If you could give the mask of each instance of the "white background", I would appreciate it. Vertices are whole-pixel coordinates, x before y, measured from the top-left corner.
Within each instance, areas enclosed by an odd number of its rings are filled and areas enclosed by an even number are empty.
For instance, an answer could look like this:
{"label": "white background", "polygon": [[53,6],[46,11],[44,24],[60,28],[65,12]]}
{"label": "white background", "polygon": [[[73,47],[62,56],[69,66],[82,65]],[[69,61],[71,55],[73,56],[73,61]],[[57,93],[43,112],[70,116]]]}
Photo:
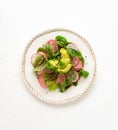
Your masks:
{"label": "white background", "polygon": [[[0,0],[0,130],[67,130],[118,130],[118,62],[118,7],[117,0],[59,0],[61,1],[53,0]],[[37,100],[29,93],[24,84],[21,77],[21,58],[25,47],[29,40],[38,33],[50,28],[54,28],[59,27],[75,30],[74,31],[78,32],[86,38],[92,46],[96,56],[97,62],[97,75],[94,84],[86,96],[85,96],[79,101],[68,105],[60,106],[61,107],[56,106],[48,105]]]}

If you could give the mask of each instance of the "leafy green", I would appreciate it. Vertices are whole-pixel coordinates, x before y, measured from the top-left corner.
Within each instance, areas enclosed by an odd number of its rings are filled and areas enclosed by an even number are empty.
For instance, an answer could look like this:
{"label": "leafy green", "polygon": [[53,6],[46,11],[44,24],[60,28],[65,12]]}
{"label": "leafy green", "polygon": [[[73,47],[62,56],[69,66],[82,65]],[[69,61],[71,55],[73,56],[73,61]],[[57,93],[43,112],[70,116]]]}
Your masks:
{"label": "leafy green", "polygon": [[67,90],[68,86],[69,88],[72,83],[72,79],[68,78],[66,80],[66,88]]}
{"label": "leafy green", "polygon": [[56,51],[58,52],[53,53],[53,59],[57,59],[58,56],[62,57],[61,56],[61,55],[60,51]]}
{"label": "leafy green", "polygon": [[56,71],[57,68],[53,66],[47,65],[46,68],[52,71]]}
{"label": "leafy green", "polygon": [[45,58],[43,62],[40,66],[38,66],[33,68],[34,71],[41,71],[46,68],[47,64],[47,60]]}
{"label": "leafy green", "polygon": [[37,52],[42,51],[48,54],[49,57],[52,57],[53,55],[53,46],[49,44],[45,44],[43,47],[39,47],[37,50]]}
{"label": "leafy green", "polygon": [[72,84],[75,86],[79,85],[78,84],[78,81]]}
{"label": "leafy green", "polygon": [[67,39],[63,36],[59,35],[55,37],[55,39],[56,41],[60,41],[67,42]]}
{"label": "leafy green", "polygon": [[73,49],[71,48],[67,48],[68,53],[72,56],[74,57],[78,57],[84,64],[84,59],[81,52],[78,50]]}
{"label": "leafy green", "polygon": [[85,70],[81,69],[78,73],[79,73],[79,75],[85,78],[87,78],[89,76],[89,72]]}
{"label": "leafy green", "polygon": [[50,91],[54,91],[57,87],[57,85],[55,81],[57,76],[55,73],[51,74],[46,74],[45,72],[44,76],[44,80],[46,84],[49,88]]}
{"label": "leafy green", "polygon": [[55,71],[57,69],[56,66],[54,66],[48,61],[46,68],[48,68],[50,70]]}
{"label": "leafy green", "polygon": [[66,47],[67,46],[66,42],[60,41],[55,42],[61,47]]}
{"label": "leafy green", "polygon": [[68,78],[67,79],[62,82],[63,83],[58,83],[57,85],[61,93],[62,92],[63,92],[67,90],[71,85],[72,84],[72,80]]}
{"label": "leafy green", "polygon": [[49,86],[49,90],[52,91],[54,91],[57,87],[57,86],[56,82],[53,81]]}
{"label": "leafy green", "polygon": [[61,47],[65,47],[69,44],[71,43],[66,41],[68,40],[64,37],[59,35],[55,37],[56,43]]}
{"label": "leafy green", "polygon": [[52,81],[56,80],[57,76],[56,73],[49,74],[45,73],[44,76],[44,80],[47,81]]}
{"label": "leafy green", "polygon": [[58,64],[58,68],[64,68],[68,65],[64,62],[60,61]]}
{"label": "leafy green", "polygon": [[33,64],[34,68],[35,68],[42,62],[44,57],[41,55],[42,56],[37,56],[34,62],[34,66]]}
{"label": "leafy green", "polygon": [[60,83],[57,84],[58,87],[61,93],[62,92],[63,93],[66,89],[66,84],[65,80],[62,84]]}

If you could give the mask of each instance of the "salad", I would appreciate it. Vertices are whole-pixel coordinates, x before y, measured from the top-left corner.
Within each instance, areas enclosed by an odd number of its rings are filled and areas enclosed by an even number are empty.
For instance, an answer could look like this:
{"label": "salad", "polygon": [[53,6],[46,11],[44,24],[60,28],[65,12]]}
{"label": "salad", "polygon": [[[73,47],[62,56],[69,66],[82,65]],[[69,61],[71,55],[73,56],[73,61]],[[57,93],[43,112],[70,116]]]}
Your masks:
{"label": "salad", "polygon": [[73,86],[71,85],[77,86],[81,77],[86,78],[88,77],[89,73],[88,71],[84,70],[84,58],[81,52],[78,47],[74,43],[67,41],[67,39],[63,36],[58,35],[54,38],[56,39],[52,39],[46,42],[43,46],[38,48],[36,53],[33,54],[31,58],[31,62],[33,67],[33,70],[36,76],[41,87],[46,88],[47,88],[51,91],[54,91],[55,89],[59,89],[60,93],[66,91],[69,87]]}

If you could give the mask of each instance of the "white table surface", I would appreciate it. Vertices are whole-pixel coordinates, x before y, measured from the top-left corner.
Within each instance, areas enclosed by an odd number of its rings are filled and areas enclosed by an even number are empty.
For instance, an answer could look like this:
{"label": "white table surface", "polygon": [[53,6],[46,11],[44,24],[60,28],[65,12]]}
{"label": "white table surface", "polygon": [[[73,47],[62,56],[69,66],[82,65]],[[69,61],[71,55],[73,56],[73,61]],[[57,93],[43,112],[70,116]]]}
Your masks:
{"label": "white table surface", "polygon": [[[90,1],[84,0],[59,0],[61,1],[53,0],[48,1],[44,0],[0,0],[0,130],[67,130],[118,130],[118,57],[118,7],[117,0],[88,0]],[[66,105],[60,106],[56,106],[48,105],[39,101],[31,95],[25,86],[22,80],[21,75],[21,60],[24,48],[30,39],[37,34],[47,29],[53,28],[60,27],[70,29],[74,31],[78,32],[82,35],[88,40],[92,47],[95,53],[97,61],[97,75],[94,83],[91,88],[86,95],[82,99],[77,102]]]}

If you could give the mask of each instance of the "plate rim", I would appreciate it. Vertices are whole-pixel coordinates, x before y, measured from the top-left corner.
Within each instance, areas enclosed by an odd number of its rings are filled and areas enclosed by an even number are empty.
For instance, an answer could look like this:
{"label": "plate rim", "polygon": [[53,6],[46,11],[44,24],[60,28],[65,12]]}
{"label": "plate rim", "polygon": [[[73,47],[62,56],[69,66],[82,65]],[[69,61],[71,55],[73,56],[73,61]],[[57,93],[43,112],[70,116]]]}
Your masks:
{"label": "plate rim", "polygon": [[[95,78],[96,74],[96,60],[95,55],[91,46],[87,40],[82,36],[78,33],[77,33],[74,31],[68,29],[62,28],[52,28],[54,29],[50,29],[43,31],[43,32],[36,35],[28,42],[24,50],[23,57],[22,55],[21,71],[23,80],[25,84],[25,85],[32,94],[33,95],[38,99],[41,101],[48,103],[55,104],[63,104],[71,102],[78,100],[81,96],[85,94],[91,86]],[[25,61],[27,52],[30,46],[32,45],[33,41],[35,41],[37,38],[49,33],[53,32],[57,32],[58,31],[63,31],[74,34],[75,35],[79,37],[89,48],[93,57],[95,65],[93,76],[91,81],[84,91],[83,92],[79,94],[66,99],[61,100],[63,99],[57,100],[59,101],[49,99],[41,95],[35,90],[36,89],[32,87],[27,80],[25,74]]]}

